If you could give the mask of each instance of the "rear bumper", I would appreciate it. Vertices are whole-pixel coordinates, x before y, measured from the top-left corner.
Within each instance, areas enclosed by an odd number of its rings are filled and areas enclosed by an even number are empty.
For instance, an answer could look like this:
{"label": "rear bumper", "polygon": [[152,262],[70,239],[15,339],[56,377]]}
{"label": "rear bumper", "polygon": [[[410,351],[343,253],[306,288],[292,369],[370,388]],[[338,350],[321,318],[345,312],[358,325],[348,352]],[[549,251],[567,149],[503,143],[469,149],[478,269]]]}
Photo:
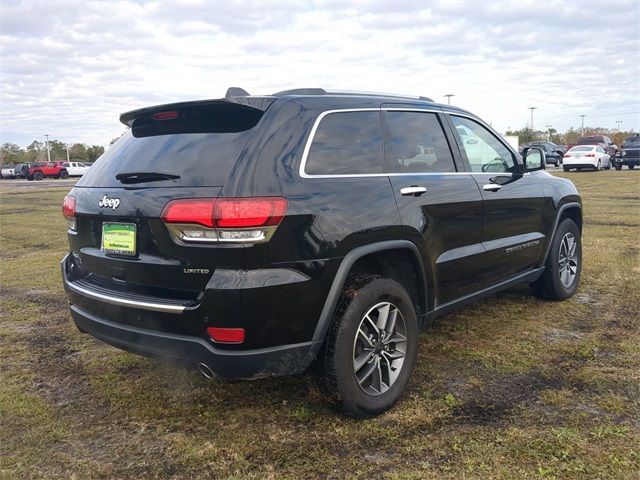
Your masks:
{"label": "rear bumper", "polygon": [[[219,348],[206,338],[194,335],[187,332],[167,330],[166,325],[178,325],[193,322],[195,311],[191,306],[181,307],[180,311],[170,311],[165,308],[176,306],[168,303],[158,304],[136,300],[137,310],[129,297],[104,296],[100,291],[82,288],[82,282],[70,280],[67,273],[67,256],[61,261],[63,284],[69,299],[72,318],[79,330],[118,348],[138,354],[192,367],[202,363],[218,376],[225,378],[240,378],[247,379],[303,373],[312,362],[321,342],[309,341],[260,348],[234,349]],[[143,318],[139,315],[145,315],[145,320],[132,325],[131,319]],[[200,318],[200,330],[203,323]]]}
{"label": "rear bumper", "polygon": [[563,165],[564,168],[590,168],[592,169],[597,168],[597,163],[580,162],[580,163],[576,162],[574,163],[564,162]]}
{"label": "rear bumper", "polygon": [[240,378],[247,379],[281,375],[289,375],[304,372],[314,359],[313,342],[254,350],[238,351],[224,351],[217,349],[200,338],[154,331],[122,324],[99,318],[72,304],[70,308],[74,322],[81,332],[90,334],[108,344],[133,353],[194,367],[201,363],[205,364],[217,375],[223,378]]}

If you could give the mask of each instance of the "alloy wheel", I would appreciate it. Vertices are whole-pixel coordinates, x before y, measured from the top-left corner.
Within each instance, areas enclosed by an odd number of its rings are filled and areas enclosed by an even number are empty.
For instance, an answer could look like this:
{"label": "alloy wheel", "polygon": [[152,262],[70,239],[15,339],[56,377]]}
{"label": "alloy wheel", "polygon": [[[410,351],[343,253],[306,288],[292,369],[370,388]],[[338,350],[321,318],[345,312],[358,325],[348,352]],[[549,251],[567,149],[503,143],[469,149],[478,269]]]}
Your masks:
{"label": "alloy wheel", "polygon": [[576,253],[577,249],[577,243],[573,233],[566,233],[561,242],[559,253],[559,277],[562,284],[565,288],[569,288],[574,282],[577,274],[578,266],[578,261]]}
{"label": "alloy wheel", "polygon": [[397,379],[405,362],[407,337],[405,321],[398,307],[389,302],[381,302],[369,309],[363,317],[358,327],[353,348],[353,369],[356,380],[361,389],[368,395],[375,396],[383,394],[390,389]]}

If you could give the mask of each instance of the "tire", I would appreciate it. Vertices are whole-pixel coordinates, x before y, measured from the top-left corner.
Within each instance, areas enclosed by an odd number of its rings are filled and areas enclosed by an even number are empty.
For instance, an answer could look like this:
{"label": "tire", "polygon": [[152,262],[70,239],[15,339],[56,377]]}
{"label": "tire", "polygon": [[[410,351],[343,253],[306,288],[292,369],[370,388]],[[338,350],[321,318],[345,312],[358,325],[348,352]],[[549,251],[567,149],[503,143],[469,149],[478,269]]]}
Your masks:
{"label": "tire", "polygon": [[600,171],[601,169],[601,160],[598,160],[598,162],[596,166],[595,167],[595,171]]}
{"label": "tire", "polygon": [[564,172],[569,172],[570,170],[571,169],[567,167],[563,167]]}
{"label": "tire", "polygon": [[617,164],[617,162],[614,167],[615,167],[615,170],[620,171],[622,169],[622,165],[621,164]]}
{"label": "tire", "polygon": [[32,175],[28,175],[27,178],[28,181],[33,181],[34,179]]}
{"label": "tire", "polygon": [[35,172],[33,176],[34,180],[38,181],[43,180],[44,176],[44,175],[42,172],[38,171],[36,172]]}
{"label": "tire", "polygon": [[629,164],[628,167],[631,171],[632,170],[635,168],[635,165],[633,164]]}
{"label": "tire", "polygon": [[[573,220],[565,217],[560,223],[553,238],[545,265],[545,270],[539,279],[530,284],[534,294],[540,298],[550,300],[563,300],[570,297],[576,292],[580,279],[582,262],[581,239],[580,231]],[[570,269],[561,268],[561,264],[568,265]],[[573,250],[571,257],[565,254]]]}
{"label": "tire", "polygon": [[[371,418],[384,412],[393,406],[400,398],[407,386],[416,361],[418,329],[415,307],[407,291],[397,281],[373,275],[359,275],[348,278],[326,339],[314,366],[317,381],[323,391],[334,405],[344,413],[357,418]],[[378,333],[385,309],[387,321],[384,327],[385,333]],[[360,368],[355,369],[357,357],[361,359]],[[391,324],[392,315],[396,321]]]}
{"label": "tire", "polygon": [[555,167],[558,168],[559,168],[560,164],[559,161],[556,161],[554,164]]}
{"label": "tire", "polygon": [[62,179],[67,179],[69,176],[68,172],[66,170],[62,170],[59,175],[59,178]]}

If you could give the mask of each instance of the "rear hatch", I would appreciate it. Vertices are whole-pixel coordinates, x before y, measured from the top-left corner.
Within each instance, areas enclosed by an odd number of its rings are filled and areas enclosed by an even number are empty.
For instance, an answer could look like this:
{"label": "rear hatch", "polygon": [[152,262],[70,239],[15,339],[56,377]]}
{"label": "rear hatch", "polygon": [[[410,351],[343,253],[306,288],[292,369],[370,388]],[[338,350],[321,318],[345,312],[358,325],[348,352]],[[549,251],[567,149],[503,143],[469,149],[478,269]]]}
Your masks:
{"label": "rear hatch", "polygon": [[[264,113],[263,109],[222,100],[161,106],[124,114],[120,119],[131,127],[85,174],[69,194],[75,198],[76,232],[70,231],[74,279],[95,288],[169,299],[195,301],[201,293],[216,266],[221,264],[239,267],[243,258],[240,250],[222,245],[185,243],[172,237],[161,217],[164,208],[171,199],[216,198]],[[259,104],[265,110],[269,103],[263,101]]]}

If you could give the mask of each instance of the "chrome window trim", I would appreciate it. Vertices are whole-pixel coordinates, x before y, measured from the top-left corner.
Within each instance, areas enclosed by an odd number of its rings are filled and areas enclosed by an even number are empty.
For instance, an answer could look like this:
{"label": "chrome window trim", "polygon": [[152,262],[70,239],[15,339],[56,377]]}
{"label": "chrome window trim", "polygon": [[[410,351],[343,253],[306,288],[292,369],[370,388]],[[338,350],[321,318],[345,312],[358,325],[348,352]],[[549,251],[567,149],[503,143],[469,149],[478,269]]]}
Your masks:
{"label": "chrome window trim", "polygon": [[[425,176],[477,175],[487,175],[496,176],[497,172],[472,172],[468,171],[448,172],[400,173],[345,174],[308,174],[305,170],[309,152],[319,125],[323,118],[329,114],[353,112],[380,111],[408,111],[412,112],[437,113],[449,115],[455,115],[471,119],[479,123],[490,131],[510,152],[519,156],[512,147],[501,140],[502,137],[483,121],[472,115],[456,112],[450,112],[442,109],[426,108],[379,107],[381,108],[360,108],[327,110],[320,113],[314,122],[304,147],[298,171],[301,178],[309,179],[352,178],[382,177]],[[517,163],[517,156],[513,159]]]}

